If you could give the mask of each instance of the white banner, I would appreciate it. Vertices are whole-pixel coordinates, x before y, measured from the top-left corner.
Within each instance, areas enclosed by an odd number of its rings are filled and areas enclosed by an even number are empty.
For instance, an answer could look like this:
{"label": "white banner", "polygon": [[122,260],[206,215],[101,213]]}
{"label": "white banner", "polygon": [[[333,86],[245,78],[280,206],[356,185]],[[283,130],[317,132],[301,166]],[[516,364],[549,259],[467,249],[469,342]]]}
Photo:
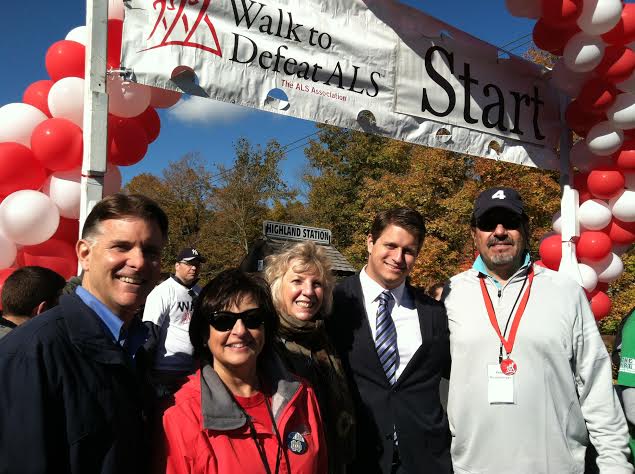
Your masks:
{"label": "white banner", "polygon": [[[253,0],[127,0],[121,66],[132,70],[133,81],[343,127],[357,129],[419,144],[542,168],[557,169],[554,151],[559,136],[557,96],[547,86],[539,68],[518,58],[498,59],[497,49],[412,8],[385,0],[285,0],[257,2]],[[286,100],[277,93],[270,94],[273,89],[283,90]]]}

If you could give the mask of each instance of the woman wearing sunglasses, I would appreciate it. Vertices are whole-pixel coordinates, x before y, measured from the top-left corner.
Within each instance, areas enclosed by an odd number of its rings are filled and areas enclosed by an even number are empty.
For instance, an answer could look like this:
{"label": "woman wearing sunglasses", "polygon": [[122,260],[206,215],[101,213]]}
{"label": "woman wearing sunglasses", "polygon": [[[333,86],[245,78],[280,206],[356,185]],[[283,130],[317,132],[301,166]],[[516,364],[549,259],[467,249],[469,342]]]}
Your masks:
{"label": "woman wearing sunglasses", "polygon": [[317,474],[326,472],[327,458],[320,413],[313,390],[305,383],[287,370],[271,349],[278,323],[268,287],[262,278],[233,269],[222,272],[204,287],[195,304],[189,332],[195,355],[201,367],[176,394],[174,403],[163,416],[166,450],[166,473],[184,473],[227,474],[239,473],[272,474]]}
{"label": "woman wearing sunglasses", "polygon": [[331,310],[333,298],[332,294],[335,281],[331,265],[324,248],[308,241],[297,243],[285,249],[280,253],[266,258],[265,276],[271,287],[273,299],[279,318],[279,337],[274,347],[291,371],[309,380],[316,392],[324,423],[329,455],[329,474],[345,472],[347,464],[351,463],[355,454],[353,404],[342,366],[327,336],[324,323]]}

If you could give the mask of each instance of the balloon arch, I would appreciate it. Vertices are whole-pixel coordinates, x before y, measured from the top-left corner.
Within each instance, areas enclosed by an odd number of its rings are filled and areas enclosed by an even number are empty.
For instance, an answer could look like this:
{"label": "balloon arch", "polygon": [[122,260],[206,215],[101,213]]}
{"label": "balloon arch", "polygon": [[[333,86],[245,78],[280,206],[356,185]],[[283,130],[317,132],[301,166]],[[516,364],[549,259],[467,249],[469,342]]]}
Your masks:
{"label": "balloon arch", "polygon": [[[538,47],[560,57],[552,71],[552,81],[555,87],[572,99],[566,111],[566,122],[582,138],[571,148],[571,164],[575,173],[572,186],[579,191],[580,204],[578,214],[581,231],[576,250],[582,282],[598,320],[609,314],[611,302],[606,293],[609,284],[623,273],[623,265],[619,256],[635,242],[635,50],[635,4],[623,4],[621,0],[505,0],[511,15],[536,19],[532,40]],[[81,168],[83,152],[82,130],[86,27],[79,26],[47,50],[45,62],[50,79],[35,82],[26,88],[22,102],[0,106],[0,286],[15,269],[27,265],[41,265],[55,270],[66,278],[75,275],[77,267],[74,246],[79,230]],[[107,85],[109,104],[107,154],[108,168],[105,176],[104,195],[115,193],[122,187],[119,166],[128,166],[139,162],[160,132],[160,119],[155,109],[172,107],[182,94],[121,80],[116,74],[109,74]],[[119,69],[124,15],[123,0],[109,0],[107,65],[112,69]],[[553,221],[554,234],[544,238],[540,246],[541,264],[555,270],[560,266],[562,243],[560,219],[556,214]]]}

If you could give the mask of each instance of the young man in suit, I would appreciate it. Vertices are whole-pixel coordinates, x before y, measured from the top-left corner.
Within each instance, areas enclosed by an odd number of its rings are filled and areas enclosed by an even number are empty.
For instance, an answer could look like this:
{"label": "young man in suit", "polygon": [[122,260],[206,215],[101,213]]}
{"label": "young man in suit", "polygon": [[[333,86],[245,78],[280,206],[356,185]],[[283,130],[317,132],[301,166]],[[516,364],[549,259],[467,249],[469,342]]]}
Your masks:
{"label": "young man in suit", "polygon": [[425,226],[422,216],[413,209],[397,208],[377,213],[367,238],[368,262],[359,274],[350,277],[337,286],[334,295],[334,310],[329,322],[329,329],[353,389],[357,424],[356,460],[348,472],[395,474],[433,473],[438,474],[451,473],[450,436],[447,418],[439,400],[439,380],[449,374],[449,337],[446,313],[443,305],[408,284],[406,280],[413,268],[425,237]]}

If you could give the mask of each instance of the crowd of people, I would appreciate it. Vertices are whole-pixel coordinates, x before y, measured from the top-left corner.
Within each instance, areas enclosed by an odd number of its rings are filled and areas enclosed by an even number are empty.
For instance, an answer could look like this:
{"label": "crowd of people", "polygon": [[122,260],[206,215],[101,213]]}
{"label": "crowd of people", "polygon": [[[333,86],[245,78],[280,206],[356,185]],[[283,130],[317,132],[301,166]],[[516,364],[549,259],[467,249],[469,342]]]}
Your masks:
{"label": "crowd of people", "polygon": [[470,269],[429,290],[434,297],[411,285],[408,278],[424,245],[426,229],[422,215],[412,208],[393,208],[377,212],[367,234],[367,262],[360,272],[337,283],[324,247],[308,241],[294,243],[266,258],[262,274],[226,269],[201,288],[198,279],[205,258],[196,248],[186,247],[176,256],[173,274],[159,285],[162,250],[167,239],[168,219],[157,203],[141,195],[116,194],[99,201],[87,217],[76,250],[82,269],[81,284],[68,285],[53,272],[28,266],[13,273],[2,289],[4,316],[0,323],[0,474],[58,473],[289,474],[355,473],[410,474],[462,474],[633,473],[628,421],[635,422],[635,323],[626,322],[621,344],[619,377],[624,408],[613,386],[611,362],[581,286],[567,277],[534,264],[529,253],[529,220],[521,196],[511,187],[485,190],[476,198],[470,228],[478,256]]}

